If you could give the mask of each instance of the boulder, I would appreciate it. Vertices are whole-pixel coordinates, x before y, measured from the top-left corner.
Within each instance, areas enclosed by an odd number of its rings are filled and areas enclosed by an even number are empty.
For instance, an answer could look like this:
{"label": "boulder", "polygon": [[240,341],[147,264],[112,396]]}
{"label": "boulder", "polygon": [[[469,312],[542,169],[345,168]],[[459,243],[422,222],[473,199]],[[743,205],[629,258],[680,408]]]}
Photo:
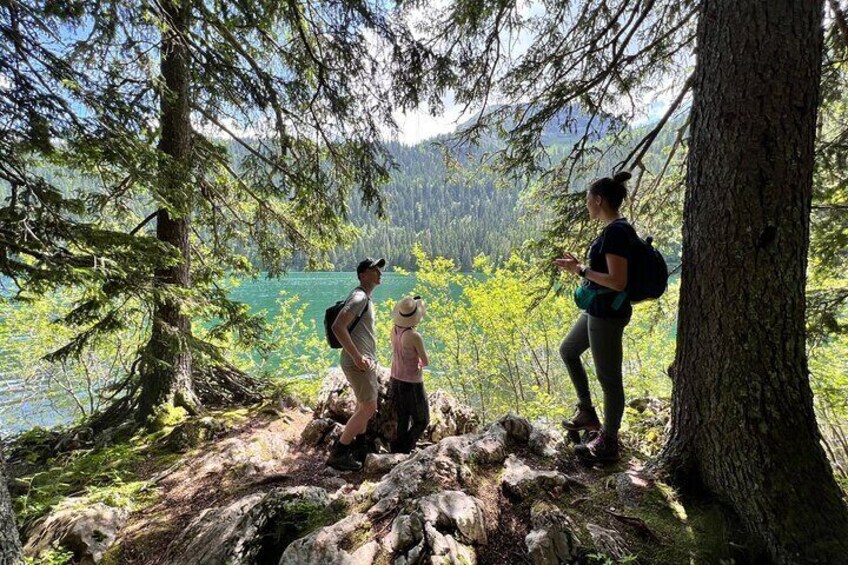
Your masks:
{"label": "boulder", "polygon": [[515,501],[537,496],[544,493],[557,497],[565,490],[571,490],[584,487],[579,481],[557,471],[541,471],[532,469],[514,455],[510,455],[506,460],[505,469],[502,478],[502,488],[507,496]]}
{"label": "boulder", "polygon": [[172,430],[163,440],[162,444],[165,449],[177,452],[182,452],[197,447],[203,443],[214,438],[225,430],[225,425],[221,422],[211,417],[203,417],[188,419],[179,423]]}
{"label": "boulder", "polygon": [[422,436],[423,440],[435,443],[449,436],[460,435],[474,431],[480,423],[478,417],[471,407],[460,402],[448,393],[440,389],[427,395],[430,409],[430,423]]}
{"label": "boulder", "polygon": [[418,502],[416,510],[409,514],[399,514],[393,522],[391,532],[383,539],[383,547],[387,554],[395,556],[394,563],[410,565],[424,562],[428,556],[431,564],[452,563],[476,563],[476,546],[488,543],[482,504],[479,500],[460,491],[449,490],[422,497]]}
{"label": "boulder", "polygon": [[[344,424],[353,414],[356,402],[346,378],[340,367],[334,367],[328,370],[322,381],[313,413],[314,418],[328,418]],[[380,396],[384,396],[390,389],[388,385],[389,371],[381,366],[378,370],[378,384]]]}
{"label": "boulder", "polygon": [[242,498],[224,507],[205,509],[168,548],[166,562],[179,563],[185,565],[200,565],[208,563],[250,564],[260,562],[277,561],[288,544],[325,520],[334,519],[336,510],[331,505],[331,500],[326,491],[317,487],[290,487],[274,489],[266,494],[255,493]]}
{"label": "boulder", "polygon": [[308,446],[328,446],[335,442],[341,435],[344,427],[336,421],[330,418],[318,418],[310,421],[304,428],[301,434],[301,443]]}
{"label": "boulder", "polygon": [[282,435],[269,429],[260,429],[248,438],[238,436],[226,439],[215,444],[211,450],[206,453],[198,460],[199,474],[228,472],[237,475],[263,475],[274,471],[282,459],[287,456],[290,450],[289,444]]}
{"label": "boulder", "polygon": [[192,565],[215,562],[223,563],[229,558],[235,563],[244,563],[242,556],[234,556],[234,546],[244,540],[240,528],[246,516],[265,496],[261,493],[255,493],[240,499],[224,507],[205,509],[193,520],[179,538],[170,545],[167,552],[170,561]]}
{"label": "boulder", "polygon": [[532,452],[543,457],[555,457],[565,444],[565,438],[562,432],[554,425],[544,418],[533,422],[533,424],[528,443]]}
{"label": "boulder", "polygon": [[469,452],[470,458],[473,463],[485,465],[490,464],[502,463],[506,457],[506,448],[509,435],[500,423],[496,422],[488,427],[471,445]]}
{"label": "boulder", "polygon": [[624,472],[615,475],[615,489],[619,499],[625,507],[638,507],[646,493],[654,486],[653,480],[644,474],[641,468],[631,468]]}
{"label": "boulder", "polygon": [[128,509],[115,508],[100,502],[92,504],[85,498],[73,498],[67,500],[45,518],[34,525],[30,530],[24,550],[25,557],[37,558],[45,551],[52,548],[62,548],[73,552],[75,561],[85,565],[98,563],[114,541],[118,531],[123,525],[129,513]]}
{"label": "boulder", "polygon": [[532,426],[527,419],[511,413],[508,414],[497,420],[506,431],[510,440],[517,442],[519,444],[526,444],[529,440],[532,430]]}
{"label": "boulder", "polygon": [[367,517],[360,513],[355,513],[331,525],[324,527],[288,545],[279,561],[279,565],[348,565],[369,564],[373,562],[380,548],[379,544],[372,540],[371,525]]}
{"label": "boulder", "polygon": [[439,565],[447,563],[454,564],[454,563],[461,564],[476,565],[476,554],[473,548],[460,542],[452,534],[444,534],[439,531],[430,523],[425,523],[426,540],[427,540],[431,557],[430,562],[433,565]]}
{"label": "boulder", "polygon": [[390,533],[384,538],[383,543],[388,553],[406,553],[421,542],[423,538],[423,517],[417,513],[410,514],[412,515],[400,514],[394,519]]}
{"label": "boulder", "polygon": [[409,454],[384,454],[368,453],[364,461],[364,472],[371,474],[383,474],[389,471],[401,462],[409,458]]}
{"label": "boulder", "polygon": [[619,560],[630,554],[630,552],[625,541],[619,532],[611,529],[607,529],[592,523],[587,523],[586,528],[592,540],[594,547],[601,551],[606,553],[615,560]]}
{"label": "boulder", "polygon": [[461,491],[449,490],[426,496],[419,501],[419,508],[425,524],[432,524],[436,529],[457,534],[456,538],[468,544],[487,544],[487,537],[482,503],[476,498]]}
{"label": "boulder", "polygon": [[532,530],[525,538],[529,555],[534,565],[557,565],[575,562],[579,552],[578,545],[579,541],[574,533],[576,528],[572,520],[561,510],[547,503],[541,502],[533,505],[531,509],[531,518]]}

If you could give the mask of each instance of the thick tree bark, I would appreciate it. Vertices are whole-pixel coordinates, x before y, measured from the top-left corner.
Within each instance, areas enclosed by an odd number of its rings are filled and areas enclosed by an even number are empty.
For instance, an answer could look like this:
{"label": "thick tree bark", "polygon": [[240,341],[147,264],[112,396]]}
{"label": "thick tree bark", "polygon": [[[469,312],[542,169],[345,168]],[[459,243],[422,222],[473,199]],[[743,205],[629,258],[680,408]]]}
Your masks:
{"label": "thick tree bark", "polygon": [[731,505],[749,530],[761,539],[775,563],[844,563],[848,555],[848,511],[819,441],[805,350],[805,285],[822,39],[822,0],[793,1],[705,0],[700,19],[683,237],[683,265],[677,350],[674,367],[673,428],[664,456],[679,479],[696,481]]}
{"label": "thick tree bark", "polygon": [[7,487],[7,479],[4,459],[0,451],[0,565],[16,565],[23,562],[20,542],[11,500]]}
{"label": "thick tree bark", "polygon": [[[176,247],[183,261],[176,266],[158,270],[156,274],[157,284],[164,288],[190,288],[190,222],[191,196],[189,186],[191,163],[190,82],[190,55],[181,34],[189,28],[190,2],[171,0],[161,4],[169,28],[163,33],[161,56],[161,73],[166,89],[161,98],[161,134],[159,148],[166,156],[161,167],[161,180],[162,188],[178,217],[173,217],[172,212],[163,208],[157,215],[157,239]],[[178,300],[168,298],[155,305],[150,342],[147,347],[140,398],[139,417],[146,418],[157,406],[167,403],[182,406],[195,413],[199,405],[192,384],[192,357],[186,341],[191,335],[191,322]]]}

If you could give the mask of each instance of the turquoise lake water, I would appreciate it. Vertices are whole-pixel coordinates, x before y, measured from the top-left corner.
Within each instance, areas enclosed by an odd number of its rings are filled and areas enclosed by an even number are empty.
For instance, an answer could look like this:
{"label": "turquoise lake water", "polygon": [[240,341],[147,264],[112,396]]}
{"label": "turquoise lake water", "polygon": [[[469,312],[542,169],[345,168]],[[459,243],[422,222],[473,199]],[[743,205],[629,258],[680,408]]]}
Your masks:
{"label": "turquoise lake water", "polygon": [[[277,301],[282,290],[289,295],[297,295],[303,303],[308,303],[305,313],[306,317],[322,323],[325,309],[345,297],[359,283],[355,273],[323,272],[300,272],[287,274],[284,278],[278,279],[263,278],[243,281],[231,294],[234,299],[248,304],[254,312],[265,310],[271,318],[277,311]],[[383,273],[382,284],[375,289],[372,296],[375,303],[382,303],[390,299],[396,300],[411,292],[416,282],[415,275],[401,275],[393,273]]]}

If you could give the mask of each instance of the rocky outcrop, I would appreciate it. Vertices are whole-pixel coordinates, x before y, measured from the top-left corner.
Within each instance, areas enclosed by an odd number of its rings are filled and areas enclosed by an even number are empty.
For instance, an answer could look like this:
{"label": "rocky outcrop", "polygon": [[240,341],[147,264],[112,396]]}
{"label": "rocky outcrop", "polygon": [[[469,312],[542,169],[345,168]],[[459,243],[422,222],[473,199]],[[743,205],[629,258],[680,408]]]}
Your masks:
{"label": "rocky outcrop", "polygon": [[[299,413],[271,427],[253,426],[233,437],[220,438],[161,474],[172,479],[162,482],[157,474],[147,483],[166,487],[159,494],[167,496],[170,485],[202,477],[201,489],[212,483],[206,473],[215,473],[223,486],[215,506],[188,504],[186,508],[207,508],[199,514],[183,514],[190,525],[175,530],[157,547],[167,547],[160,562],[194,565],[205,563],[355,564],[428,565],[447,563],[497,563],[530,562],[540,565],[584,562],[593,553],[620,560],[661,545],[664,555],[675,542],[662,538],[677,525],[677,514],[661,507],[664,497],[652,492],[656,481],[633,462],[604,469],[581,467],[557,427],[544,420],[533,422],[511,414],[474,432],[447,436],[408,455],[368,454],[363,472],[344,474],[323,465],[323,454],[288,443],[297,432],[306,445],[328,444],[342,429],[341,423],[330,416],[313,419]],[[97,563],[115,537],[115,532],[126,520],[127,512],[79,500],[56,510],[31,531],[27,552],[32,555],[47,548],[67,548],[76,551],[76,562]],[[433,410],[449,415],[434,430],[452,430],[444,421],[461,422],[462,410],[438,408],[450,405],[448,397],[437,393]],[[120,535],[121,544],[103,558],[134,554],[131,536]],[[330,406],[342,406],[343,392],[318,403],[323,417]],[[77,533],[88,518],[97,523],[86,533]],[[318,486],[272,488],[284,481],[288,484],[309,484]],[[659,519],[668,525],[652,532]],[[299,428],[285,429],[286,423],[296,422]],[[78,512],[71,517],[62,514],[67,510]],[[246,493],[234,501],[233,492]],[[137,512],[131,521],[149,513]],[[196,500],[206,502],[205,491]],[[100,514],[96,519],[84,511]]]}
{"label": "rocky outcrop", "polygon": [[[340,368],[336,367],[329,370],[323,381],[314,410],[314,421],[305,429],[301,438],[302,444],[308,446],[328,445],[339,436],[341,427],[352,415],[355,409],[355,399],[344,375]],[[446,437],[472,432],[478,425],[477,416],[471,408],[461,403],[443,391],[437,391],[428,395],[430,406],[430,423],[420,439],[425,442],[436,442]],[[366,433],[368,440],[376,449],[388,447],[389,443],[396,435],[396,415],[394,409],[389,369],[381,367],[378,371],[379,394],[378,399],[378,413],[370,422]],[[337,428],[333,423],[340,424]]]}
{"label": "rocky outcrop", "polygon": [[329,446],[342,435],[343,428],[342,424],[330,418],[317,418],[310,421],[304,429],[301,435],[301,444],[309,446]]}
{"label": "rocky outcrop", "polygon": [[28,557],[37,558],[47,550],[60,548],[73,552],[75,562],[85,565],[98,563],[114,541],[118,531],[123,525],[130,512],[125,509],[112,507],[100,502],[94,503],[82,498],[72,498],[66,500],[63,504],[33,526],[27,536],[27,542],[24,548],[24,554]]}
{"label": "rocky outcrop", "polygon": [[237,552],[233,546],[242,545],[244,538],[239,529],[246,516],[265,496],[261,492],[240,499],[225,507],[206,509],[192,522],[181,536],[168,549],[169,560],[182,562],[187,565],[216,562],[223,563],[230,559],[237,563],[244,562],[241,555],[232,555]]}
{"label": "rocky outcrop", "polygon": [[203,443],[215,437],[225,431],[225,427],[224,423],[211,417],[196,418],[188,419],[176,425],[172,431],[167,435],[163,441],[163,447],[171,451],[180,452],[197,447]]}
{"label": "rocky outcrop", "polygon": [[572,563],[579,555],[578,539],[574,533],[578,530],[573,522],[563,511],[552,505],[545,502],[538,502],[531,508],[531,517],[532,531],[526,536],[525,541],[529,555],[534,565],[554,565]]}
{"label": "rocky outcrop", "polygon": [[514,455],[510,455],[505,464],[505,469],[502,479],[502,487],[507,496],[516,501],[535,497],[546,493],[556,497],[560,496],[564,490],[576,490],[586,488],[581,482],[558,471],[541,471],[532,469]]}
{"label": "rocky outcrop", "polygon": [[382,474],[386,473],[410,456],[407,454],[379,454],[369,453],[366,457],[364,463],[364,469],[367,474]]}
{"label": "rocky outcrop", "polygon": [[502,463],[506,457],[506,451],[509,434],[500,422],[495,422],[479,433],[445,438],[437,444],[426,448],[396,467],[389,473],[372,489],[360,489],[357,496],[368,509],[368,516],[379,517],[404,504],[408,501],[425,495],[434,490],[450,488],[468,483],[475,473],[472,467]]}
{"label": "rocky outcrop", "polygon": [[323,528],[301,539],[297,540],[287,547],[279,562],[280,565],[352,565],[373,563],[379,549],[379,544],[371,538],[371,523],[364,514],[355,513],[334,524]]}
{"label": "rocky outcrop", "polygon": [[554,457],[562,450],[565,443],[565,437],[558,427],[545,419],[539,420],[533,422],[532,431],[529,438],[529,448],[536,454],[543,457]]}
{"label": "rocky outcrop", "polygon": [[[337,523],[323,528],[288,546],[280,563],[319,563],[323,565],[355,563],[354,559],[380,557],[397,564],[440,563],[475,563],[478,549],[489,542],[482,501],[463,490],[472,483],[479,469],[487,467],[495,468],[505,460],[509,451],[527,443],[532,428],[525,419],[508,415],[477,433],[448,437],[400,462],[375,485],[366,482],[353,494],[352,502],[360,512]],[[373,531],[373,526],[394,513],[390,529],[382,538]],[[379,541],[376,550],[371,541]]]}
{"label": "rocky outcrop", "polygon": [[291,446],[281,435],[268,429],[259,430],[249,438],[237,437],[228,438],[218,443],[198,460],[196,464],[199,474],[205,474],[226,472],[232,474],[242,476],[260,476],[273,471],[282,459],[289,453]]}
{"label": "rocky outcrop", "polygon": [[196,518],[179,538],[172,543],[168,550],[165,562],[187,565],[202,565],[212,563],[227,563],[233,565],[273,562],[278,559],[287,545],[313,528],[334,518],[338,509],[332,506],[332,501],[325,490],[317,487],[291,487],[274,489],[266,494],[255,493],[240,499],[224,507],[207,509]]}

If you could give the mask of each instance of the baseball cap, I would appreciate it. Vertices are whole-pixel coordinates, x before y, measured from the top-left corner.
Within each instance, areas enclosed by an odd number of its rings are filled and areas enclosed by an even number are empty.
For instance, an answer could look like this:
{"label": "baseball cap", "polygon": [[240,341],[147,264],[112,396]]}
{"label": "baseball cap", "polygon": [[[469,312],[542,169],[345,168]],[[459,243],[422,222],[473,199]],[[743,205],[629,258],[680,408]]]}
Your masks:
{"label": "baseball cap", "polygon": [[382,268],[385,266],[386,262],[384,258],[382,258],[375,260],[369,257],[359,263],[356,270],[357,274],[360,274],[366,270],[373,267]]}

